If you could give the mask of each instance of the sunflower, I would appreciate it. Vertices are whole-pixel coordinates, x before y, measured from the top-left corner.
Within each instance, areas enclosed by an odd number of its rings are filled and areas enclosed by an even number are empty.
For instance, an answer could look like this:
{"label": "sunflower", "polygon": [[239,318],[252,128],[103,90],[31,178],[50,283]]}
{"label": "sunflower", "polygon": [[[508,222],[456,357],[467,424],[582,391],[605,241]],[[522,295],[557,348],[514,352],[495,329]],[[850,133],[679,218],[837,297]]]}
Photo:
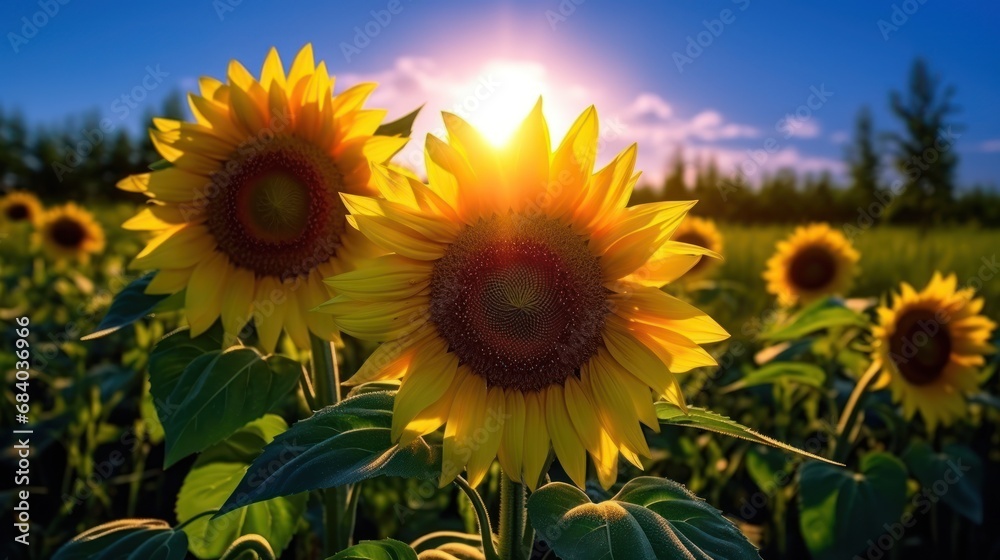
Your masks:
{"label": "sunflower", "polygon": [[29,192],[21,191],[13,191],[0,199],[0,223],[13,224],[25,223],[30,224],[37,224],[42,214],[43,210],[42,206],[38,198]]}
{"label": "sunflower", "polygon": [[[688,216],[680,225],[674,235],[673,240],[679,242],[706,248],[715,253],[721,253],[723,241],[721,233],[716,226],[715,222],[710,219],[693,216]],[[711,273],[719,261],[714,259],[710,260],[702,258],[695,264],[685,276],[685,280],[693,280],[706,277]]]}
{"label": "sunflower", "polygon": [[918,292],[908,284],[903,283],[891,306],[884,304],[878,309],[878,324],[873,327],[873,357],[881,371],[876,381],[875,388],[889,387],[895,402],[902,402],[905,417],[910,420],[918,410],[932,431],[939,424],[949,425],[967,412],[964,395],[978,389],[977,369],[985,364],[984,355],[997,351],[988,341],[997,323],[980,314],[984,300],[975,297],[973,288],[957,289],[955,275],[944,277],[936,272],[925,289]]}
{"label": "sunflower", "polygon": [[52,208],[41,215],[36,233],[36,241],[48,255],[55,259],[64,259],[86,261],[90,255],[101,252],[105,245],[105,237],[103,229],[89,212],[72,203]]}
{"label": "sunflower", "polygon": [[767,290],[778,297],[783,305],[792,305],[798,302],[808,302],[824,296],[843,294],[847,292],[857,272],[858,253],[842,233],[833,229],[827,223],[817,223],[796,228],[791,236],[777,244],[776,253],[768,260],[764,278],[767,282]]}
{"label": "sunflower", "polygon": [[473,127],[455,115],[443,113],[449,141],[428,136],[426,146],[428,185],[375,165],[375,178],[384,200],[344,194],[352,225],[392,254],[374,259],[369,265],[327,280],[338,295],[324,306],[341,330],[359,338],[383,342],[349,383],[400,379],[392,421],[392,438],[403,445],[444,425],[442,486],[465,469],[472,484],[479,484],[496,456],[509,477],[535,488],[546,467],[551,447],[570,478],[583,488],[589,453],[602,486],[609,487],[617,476],[619,453],[636,465],[650,453],[639,423],[658,430],[653,398],[662,397],[684,406],[676,374],[717,363],[699,344],[723,340],[727,332],[702,312],[658,289],[683,274],[710,250],[670,240],[693,202],[661,202],[625,208],[639,174],[633,172],[637,151],[633,144],[603,169],[593,173],[598,134],[597,113],[591,106],[576,121],[553,154],[540,100],[506,148],[492,148]]}
{"label": "sunflower", "polygon": [[371,194],[369,161],[385,162],[405,144],[406,138],[374,136],[386,112],[361,108],[376,84],[362,83],[333,96],[334,81],[323,62],[316,66],[310,44],[300,50],[287,74],[275,49],[269,50],[258,81],[237,61],[230,62],[226,83],[204,76],[200,81],[201,95],[188,95],[195,122],[155,119],[150,138],[170,167],[125,178],[118,187],[148,195],[151,204],[124,225],[125,229],[154,231],[156,236],[129,266],[136,269],[158,269],[146,292],[152,294],[171,294],[185,289],[185,311],[194,336],[206,331],[220,316],[227,334],[235,334],[254,318],[262,348],[273,349],[283,329],[298,347],[308,348],[310,332],[329,341],[337,335],[331,318],[306,312],[331,297],[322,279],[353,268],[353,261],[382,253],[366,238],[347,226],[340,193]]}

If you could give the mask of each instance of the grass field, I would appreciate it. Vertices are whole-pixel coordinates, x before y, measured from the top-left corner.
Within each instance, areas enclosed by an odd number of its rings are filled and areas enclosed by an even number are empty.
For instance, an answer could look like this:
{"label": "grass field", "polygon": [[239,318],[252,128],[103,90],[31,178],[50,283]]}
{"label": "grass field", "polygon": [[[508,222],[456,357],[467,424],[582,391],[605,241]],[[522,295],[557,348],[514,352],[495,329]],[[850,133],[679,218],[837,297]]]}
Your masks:
{"label": "grass field", "polygon": [[[1000,270],[990,269],[990,262],[995,266],[1000,240],[1000,229],[938,228],[923,234],[917,229],[893,227],[876,227],[862,231],[854,239],[855,248],[861,253],[860,271],[849,297],[878,297],[898,289],[899,279],[904,278],[916,287],[922,287],[936,271],[956,274],[960,285],[981,286],[978,291],[986,299],[984,313],[992,318],[1000,315]],[[765,290],[765,283],[761,276],[768,258],[773,254],[776,243],[792,231],[792,226],[723,227],[725,261],[714,276],[720,280],[733,282],[740,287],[735,310],[736,314],[753,314],[771,305],[772,299]]]}

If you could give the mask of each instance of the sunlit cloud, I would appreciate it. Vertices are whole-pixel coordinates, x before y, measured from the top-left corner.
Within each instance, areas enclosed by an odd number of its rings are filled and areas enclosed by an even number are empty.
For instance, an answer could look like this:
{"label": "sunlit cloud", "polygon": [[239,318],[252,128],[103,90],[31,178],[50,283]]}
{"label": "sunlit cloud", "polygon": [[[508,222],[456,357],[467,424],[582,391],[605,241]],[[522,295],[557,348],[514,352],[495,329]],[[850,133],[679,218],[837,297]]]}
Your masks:
{"label": "sunlit cloud", "polygon": [[992,139],[980,143],[979,147],[979,151],[989,153],[996,153],[1000,152],[1000,139]]}

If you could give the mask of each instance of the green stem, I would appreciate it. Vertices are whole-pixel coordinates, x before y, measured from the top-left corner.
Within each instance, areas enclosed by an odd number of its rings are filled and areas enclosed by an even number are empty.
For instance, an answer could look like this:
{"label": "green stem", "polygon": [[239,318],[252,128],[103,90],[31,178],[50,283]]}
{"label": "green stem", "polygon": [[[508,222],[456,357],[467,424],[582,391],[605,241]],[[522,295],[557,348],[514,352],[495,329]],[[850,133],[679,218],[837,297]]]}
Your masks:
{"label": "green stem", "polygon": [[445,540],[449,542],[458,542],[472,546],[481,546],[482,540],[482,536],[453,531],[437,531],[422,536],[411,542],[409,546],[419,553],[426,544],[439,539]]}
{"label": "green stem", "polygon": [[320,408],[338,403],[340,399],[340,389],[339,368],[330,342],[310,334],[313,369],[313,386],[315,390],[315,397],[316,405]]}
{"label": "green stem", "polygon": [[262,560],[275,560],[275,555],[268,541],[261,536],[256,534],[248,534],[234,541],[230,547],[221,556],[220,560],[240,560],[246,558],[252,558]]}
{"label": "green stem", "polygon": [[202,512],[181,523],[174,527],[175,531],[179,531],[191,523],[199,519],[210,515],[214,515],[218,514],[220,510],[211,510]]}
{"label": "green stem", "polygon": [[501,471],[501,495],[499,533],[499,546],[498,555],[505,560],[524,560],[523,539],[525,527],[525,510],[526,504],[525,489],[523,485],[512,481],[506,472]]}
{"label": "green stem", "polygon": [[851,394],[847,403],[840,416],[837,428],[837,438],[834,457],[842,463],[848,452],[850,435],[853,429],[859,407],[868,388],[880,372],[881,368],[879,361],[874,361],[858,382]]}
{"label": "green stem", "polygon": [[484,553],[486,560],[501,560],[494,546],[492,529],[486,507],[479,493],[462,477],[458,475],[454,482],[466,495],[469,499],[476,513],[481,536]]}
{"label": "green stem", "polygon": [[[340,399],[340,384],[338,364],[331,343],[310,333],[313,381],[312,385],[315,390],[314,405],[320,409],[338,403]],[[322,493],[325,556],[330,556],[347,547],[351,536],[346,534],[344,516],[354,512],[348,509],[347,489],[343,488],[326,488]],[[353,527],[353,519],[349,525]]]}

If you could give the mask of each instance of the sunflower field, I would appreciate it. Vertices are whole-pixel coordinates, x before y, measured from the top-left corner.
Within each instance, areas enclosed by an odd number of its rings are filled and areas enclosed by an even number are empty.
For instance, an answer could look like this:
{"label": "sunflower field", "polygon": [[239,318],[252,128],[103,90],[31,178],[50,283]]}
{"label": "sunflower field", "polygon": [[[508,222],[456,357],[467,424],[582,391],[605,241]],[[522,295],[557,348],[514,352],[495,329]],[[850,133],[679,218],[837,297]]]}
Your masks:
{"label": "sunflower field", "polygon": [[[696,199],[649,194],[636,163],[641,143],[612,154],[604,149],[599,105],[583,108],[564,134],[550,134],[546,99],[540,96],[503,144],[492,143],[482,128],[454,112],[439,113],[440,134],[413,135],[423,99],[412,99],[411,112],[390,115],[370,101],[379,83],[342,81],[308,44],[292,54],[272,49],[260,60],[234,61],[216,76],[197,79],[185,115],[154,116],[149,123],[151,157],[107,183],[119,193],[95,200],[15,188],[0,197],[0,367],[6,387],[2,410],[6,558],[70,559],[299,558],[407,560],[1000,558],[1000,382],[996,374],[1000,293],[997,222],[926,226],[921,218],[871,226],[830,217],[761,225],[700,211]],[[415,144],[423,157],[418,169],[398,155]]]}

